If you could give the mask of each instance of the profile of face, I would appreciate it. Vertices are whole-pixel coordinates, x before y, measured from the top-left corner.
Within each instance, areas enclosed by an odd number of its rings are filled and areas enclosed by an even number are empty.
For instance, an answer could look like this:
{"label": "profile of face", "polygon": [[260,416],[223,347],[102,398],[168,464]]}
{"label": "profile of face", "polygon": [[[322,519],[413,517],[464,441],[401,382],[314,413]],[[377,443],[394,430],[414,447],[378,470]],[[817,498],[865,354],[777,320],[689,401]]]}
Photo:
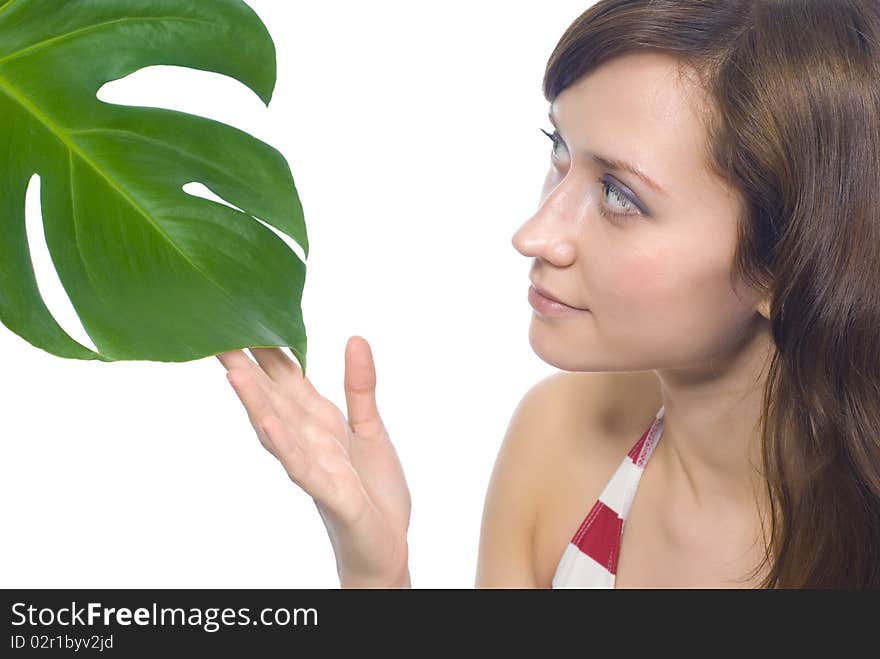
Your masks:
{"label": "profile of face", "polygon": [[[755,291],[730,284],[741,198],[708,170],[704,160],[706,132],[699,117],[702,96],[688,78],[678,76],[678,60],[661,53],[634,53],[609,60],[563,91],[550,107],[558,138],[555,148],[548,140],[551,160],[538,209],[513,235],[512,242],[517,251],[535,260],[529,276],[538,288],[569,305],[589,311],[559,317],[534,312],[528,336],[533,350],[546,362],[567,371],[632,371],[699,367],[727,357],[760,329],[767,331],[768,306]],[[656,189],[629,171],[608,165],[610,160],[629,162],[657,185]]]}

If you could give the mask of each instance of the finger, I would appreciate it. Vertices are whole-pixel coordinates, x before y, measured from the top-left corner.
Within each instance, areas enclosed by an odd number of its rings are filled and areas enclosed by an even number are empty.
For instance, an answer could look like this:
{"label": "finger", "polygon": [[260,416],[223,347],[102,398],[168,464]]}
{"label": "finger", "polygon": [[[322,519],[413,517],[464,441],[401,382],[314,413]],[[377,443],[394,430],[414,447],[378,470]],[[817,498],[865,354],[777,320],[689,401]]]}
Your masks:
{"label": "finger", "polygon": [[270,397],[253,375],[240,370],[227,371],[227,377],[246,410],[251,424],[257,432],[258,437],[265,448],[277,456],[275,448],[268,439],[264,428],[266,419],[276,416]]}
{"label": "finger", "polygon": [[215,356],[222,365],[229,371],[230,366],[228,358],[228,353],[220,353]]}
{"label": "finger", "polygon": [[345,359],[345,373],[344,384],[348,415],[348,421],[352,429],[359,433],[373,433],[378,431],[381,426],[381,422],[375,399],[376,375],[371,349],[367,341],[361,337],[356,336],[350,338],[346,346]]}
{"label": "finger", "polygon": [[229,351],[215,355],[227,370],[234,368],[239,368],[245,370],[248,366],[248,364],[253,364],[253,361],[249,359],[242,349]]}
{"label": "finger", "polygon": [[261,383],[266,390],[270,389],[274,384],[273,380],[265,373],[260,365],[256,363],[247,356],[243,350],[236,350],[218,354],[217,357],[227,369],[227,377],[229,376],[229,372],[233,370],[249,373]]}
{"label": "finger", "polygon": [[278,382],[286,381],[295,375],[302,381],[302,372],[298,364],[286,356],[282,349],[278,347],[253,347],[249,349],[256,360],[267,374],[274,380]]}
{"label": "finger", "polygon": [[293,392],[313,402],[322,398],[308,378],[304,376],[298,362],[288,357],[281,348],[270,348],[254,347],[249,349],[262,368],[275,382],[284,383],[293,388]]}

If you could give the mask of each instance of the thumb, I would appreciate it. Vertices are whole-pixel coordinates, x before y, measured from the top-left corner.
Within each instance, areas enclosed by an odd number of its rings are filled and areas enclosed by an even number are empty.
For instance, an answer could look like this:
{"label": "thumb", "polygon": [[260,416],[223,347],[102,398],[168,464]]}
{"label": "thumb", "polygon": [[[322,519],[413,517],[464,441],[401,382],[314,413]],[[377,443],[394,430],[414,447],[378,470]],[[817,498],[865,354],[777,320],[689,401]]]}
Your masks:
{"label": "thumb", "polygon": [[349,424],[356,433],[367,435],[378,432],[382,425],[375,399],[376,375],[371,349],[367,341],[360,336],[352,336],[347,343],[345,354],[345,375],[344,384]]}

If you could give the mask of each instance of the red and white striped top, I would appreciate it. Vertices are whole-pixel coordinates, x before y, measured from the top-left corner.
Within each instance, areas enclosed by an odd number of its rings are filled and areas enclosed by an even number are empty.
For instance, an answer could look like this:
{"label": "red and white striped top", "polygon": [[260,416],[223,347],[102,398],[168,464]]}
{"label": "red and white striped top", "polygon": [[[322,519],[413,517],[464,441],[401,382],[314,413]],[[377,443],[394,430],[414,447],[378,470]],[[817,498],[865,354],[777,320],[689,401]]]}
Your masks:
{"label": "red and white striped top", "polygon": [[624,523],[630,509],[644,467],[662,434],[663,428],[664,407],[661,406],[650,426],[628,453],[565,549],[552,580],[551,588],[614,588],[619,551]]}

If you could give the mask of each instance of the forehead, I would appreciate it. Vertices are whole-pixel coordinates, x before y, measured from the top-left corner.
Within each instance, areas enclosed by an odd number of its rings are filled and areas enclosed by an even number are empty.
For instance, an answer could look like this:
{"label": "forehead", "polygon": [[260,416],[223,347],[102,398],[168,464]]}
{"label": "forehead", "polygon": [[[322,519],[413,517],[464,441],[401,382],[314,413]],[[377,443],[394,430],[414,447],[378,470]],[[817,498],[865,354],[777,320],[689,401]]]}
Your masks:
{"label": "forehead", "polygon": [[654,53],[634,53],[615,58],[605,63],[564,90],[552,104],[551,109],[574,157],[577,150],[584,149],[635,163],[673,195],[680,194],[683,186],[692,185],[695,178],[705,179],[708,175],[704,162],[705,130],[699,115],[701,94],[696,86],[686,77],[681,76],[678,61],[670,56]]}

